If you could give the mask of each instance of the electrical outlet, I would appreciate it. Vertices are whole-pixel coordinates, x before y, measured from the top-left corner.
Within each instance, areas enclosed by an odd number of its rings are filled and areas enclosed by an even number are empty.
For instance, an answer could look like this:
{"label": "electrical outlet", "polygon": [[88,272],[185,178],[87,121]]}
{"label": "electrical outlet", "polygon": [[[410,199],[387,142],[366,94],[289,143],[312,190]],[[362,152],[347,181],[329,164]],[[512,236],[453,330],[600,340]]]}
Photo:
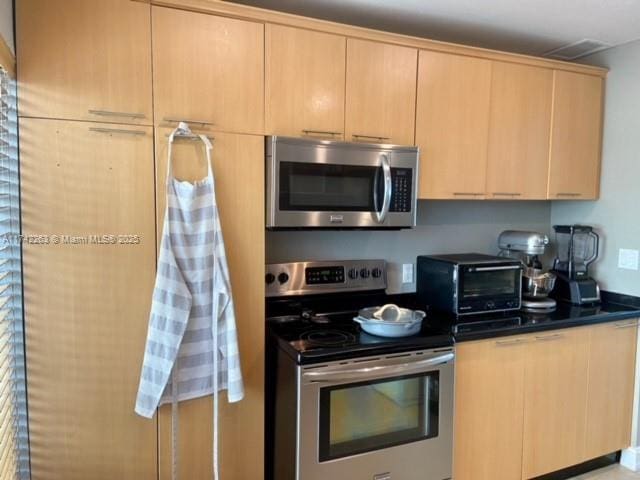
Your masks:
{"label": "electrical outlet", "polygon": [[406,284],[409,283],[413,283],[413,269],[414,265],[411,263],[409,264],[403,264],[402,273],[402,282]]}
{"label": "electrical outlet", "polygon": [[639,267],[639,251],[634,249],[619,249],[618,268],[638,271]]}

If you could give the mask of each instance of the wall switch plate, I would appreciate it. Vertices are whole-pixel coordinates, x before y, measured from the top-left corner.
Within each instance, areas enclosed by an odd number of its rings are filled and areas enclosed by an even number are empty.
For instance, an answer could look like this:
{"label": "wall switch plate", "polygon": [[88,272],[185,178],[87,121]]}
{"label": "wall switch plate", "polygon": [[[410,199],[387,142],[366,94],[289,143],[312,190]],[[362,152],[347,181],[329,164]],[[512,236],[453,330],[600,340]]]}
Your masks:
{"label": "wall switch plate", "polygon": [[639,263],[640,255],[638,250],[632,249],[619,249],[618,268],[638,271],[639,267]]}
{"label": "wall switch plate", "polygon": [[407,283],[413,283],[413,269],[414,265],[411,263],[409,264],[403,264],[402,273],[402,282],[406,284]]}

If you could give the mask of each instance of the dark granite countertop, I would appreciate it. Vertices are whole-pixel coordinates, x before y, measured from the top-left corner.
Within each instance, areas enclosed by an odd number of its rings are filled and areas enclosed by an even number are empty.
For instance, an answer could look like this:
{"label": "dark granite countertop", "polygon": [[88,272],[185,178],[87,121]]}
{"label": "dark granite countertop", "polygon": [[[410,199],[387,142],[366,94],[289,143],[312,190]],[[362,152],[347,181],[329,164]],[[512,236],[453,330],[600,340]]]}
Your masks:
{"label": "dark granite countertop", "polygon": [[622,296],[604,291],[602,304],[587,306],[577,306],[559,301],[556,310],[548,313],[533,313],[520,311],[473,316],[473,318],[459,319],[457,323],[450,317],[433,312],[427,317],[432,326],[451,332],[457,342],[531,333],[541,331],[574,327],[626,320],[640,317],[640,300],[636,297]]}

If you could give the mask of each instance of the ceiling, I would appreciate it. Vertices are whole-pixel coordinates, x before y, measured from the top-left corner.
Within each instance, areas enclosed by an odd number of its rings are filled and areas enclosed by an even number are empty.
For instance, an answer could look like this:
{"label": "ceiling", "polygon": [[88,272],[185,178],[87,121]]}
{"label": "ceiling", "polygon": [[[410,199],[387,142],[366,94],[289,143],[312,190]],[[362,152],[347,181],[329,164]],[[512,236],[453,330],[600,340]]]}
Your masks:
{"label": "ceiling", "polygon": [[525,54],[540,55],[560,47],[585,39],[597,40],[614,46],[640,39],[640,0],[231,0],[239,3],[366,27],[433,39]]}

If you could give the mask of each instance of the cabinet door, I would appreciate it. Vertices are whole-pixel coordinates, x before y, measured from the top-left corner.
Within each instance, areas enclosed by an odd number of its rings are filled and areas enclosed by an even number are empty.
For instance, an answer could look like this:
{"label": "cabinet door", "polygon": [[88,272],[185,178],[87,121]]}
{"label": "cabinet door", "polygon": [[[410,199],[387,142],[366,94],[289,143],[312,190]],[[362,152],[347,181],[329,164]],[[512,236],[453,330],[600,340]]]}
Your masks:
{"label": "cabinet door", "polygon": [[152,124],[150,8],[148,4],[123,0],[22,0],[17,3],[17,61],[19,65],[19,111],[22,116],[100,121],[107,122]]}
{"label": "cabinet door", "polygon": [[420,198],[443,199],[484,198],[491,82],[491,62],[487,60],[421,50],[419,60],[416,123],[416,143],[420,148]]}
{"label": "cabinet door", "polygon": [[599,77],[555,70],[553,114],[550,161],[549,199],[598,199],[599,192],[603,107],[603,79]]}
{"label": "cabinet door", "polygon": [[459,480],[515,480],[520,478],[522,466],[522,446],[524,397],[524,378],[526,343],[529,337],[511,337],[459,344],[456,348],[456,373],[454,451],[454,479]]}
{"label": "cabinet door", "polygon": [[414,145],[414,139],[417,59],[417,50],[412,48],[349,38],[347,42],[346,115],[346,139],[375,143],[391,143],[405,145]]}
{"label": "cabinet door", "polygon": [[346,41],[345,37],[284,26],[267,24],[265,28],[266,74],[265,82],[266,100],[266,133],[271,134],[298,136],[308,135],[339,139],[343,138],[344,125],[345,70]]}
{"label": "cabinet door", "polygon": [[533,341],[528,345],[526,365],[523,465],[523,479],[532,478],[582,462],[584,458],[589,346],[589,328],[575,328],[565,330],[536,334]]}
{"label": "cabinet door", "polygon": [[[264,434],[264,279],[255,271],[262,271],[265,262],[264,219],[264,138],[260,136],[214,133],[213,168],[216,179],[216,193],[234,297],[239,344],[245,392],[245,397],[240,403],[228,404],[224,393],[220,398],[220,476],[229,480],[262,479],[264,467],[262,455]],[[210,480],[212,476],[212,399],[208,397],[179,403],[179,477],[191,480]],[[207,171],[202,142],[177,138],[173,150],[173,173],[180,180],[195,180],[203,178]],[[159,128],[156,132],[156,146],[158,237],[162,232],[166,198],[164,189],[167,160],[167,136],[171,129]],[[165,406],[159,410],[159,424],[160,480],[171,480],[171,407]]]}
{"label": "cabinet door", "polygon": [[547,192],[553,73],[550,69],[499,62],[494,62],[492,79],[487,181],[487,198],[500,199],[546,199]]}
{"label": "cabinet door", "polygon": [[[34,119],[20,119],[20,133],[23,229],[26,235],[47,235],[48,244],[24,244],[24,290],[32,478],[40,480],[153,480],[157,478],[157,421],[141,418],[133,412],[144,350],[155,270],[155,245],[153,139],[150,127]],[[118,235],[115,240],[95,238],[91,236]]]}
{"label": "cabinet door", "polygon": [[155,124],[175,124],[177,120],[190,121],[194,124],[206,125],[217,130],[247,133],[262,133],[264,112],[264,28],[262,24],[205,14],[152,6],[153,32],[153,75]]}
{"label": "cabinet door", "polygon": [[591,328],[589,367],[589,383],[587,401],[586,450],[585,458],[590,459],[626,448],[630,445],[632,420],[637,332],[637,320],[630,320],[609,324],[599,325]]}

